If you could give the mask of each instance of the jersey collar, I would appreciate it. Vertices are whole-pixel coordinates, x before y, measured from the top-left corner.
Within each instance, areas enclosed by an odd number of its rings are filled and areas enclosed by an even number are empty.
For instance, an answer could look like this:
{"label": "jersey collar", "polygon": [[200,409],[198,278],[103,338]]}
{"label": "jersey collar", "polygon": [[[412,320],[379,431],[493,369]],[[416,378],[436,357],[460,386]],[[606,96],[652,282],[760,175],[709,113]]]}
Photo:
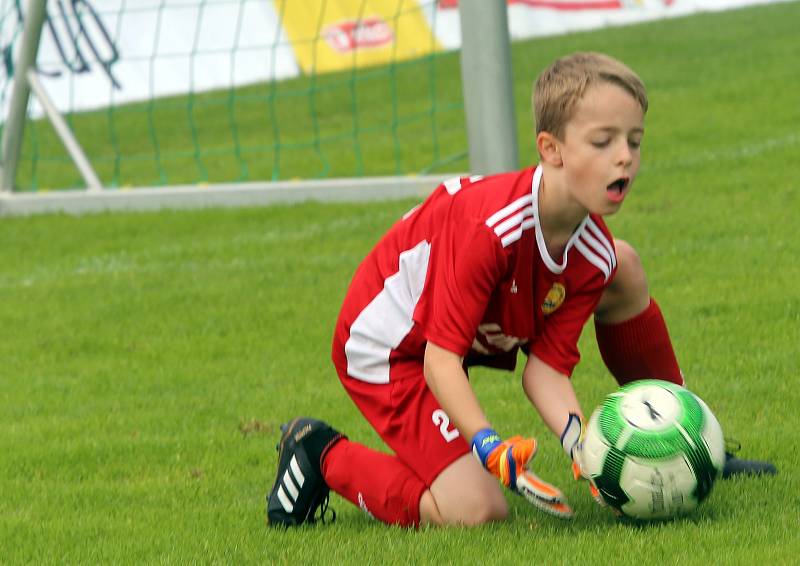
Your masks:
{"label": "jersey collar", "polygon": [[555,274],[560,274],[567,268],[568,255],[570,250],[580,235],[584,230],[589,219],[588,215],[583,219],[568,241],[565,248],[560,262],[558,262],[550,256],[545,243],[540,221],[538,205],[538,197],[543,171],[542,166],[538,165],[535,170],[532,179],[533,210],[534,214],[536,239],[539,254],[548,270]]}

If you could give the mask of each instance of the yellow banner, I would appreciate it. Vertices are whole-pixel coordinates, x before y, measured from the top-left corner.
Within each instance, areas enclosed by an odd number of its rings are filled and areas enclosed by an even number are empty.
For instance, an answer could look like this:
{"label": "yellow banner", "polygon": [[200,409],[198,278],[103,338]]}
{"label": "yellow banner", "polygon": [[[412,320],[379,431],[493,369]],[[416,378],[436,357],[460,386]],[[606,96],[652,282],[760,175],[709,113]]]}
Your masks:
{"label": "yellow banner", "polygon": [[275,0],[275,6],[282,19],[283,26],[293,46],[298,63],[305,74],[318,73],[347,69],[353,66],[368,66],[419,57],[441,49],[439,44],[416,0]]}

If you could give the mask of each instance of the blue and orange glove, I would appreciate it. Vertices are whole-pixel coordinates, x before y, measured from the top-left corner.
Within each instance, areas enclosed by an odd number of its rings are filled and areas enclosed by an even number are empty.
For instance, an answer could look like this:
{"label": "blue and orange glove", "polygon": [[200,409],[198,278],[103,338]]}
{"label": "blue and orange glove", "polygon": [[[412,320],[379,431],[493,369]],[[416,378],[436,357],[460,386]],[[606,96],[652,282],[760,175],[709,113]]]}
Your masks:
{"label": "blue and orange glove", "polygon": [[572,461],[572,469],[574,480],[584,479],[588,481],[590,493],[593,498],[600,506],[605,507],[606,504],[601,495],[592,478],[583,471],[582,457],[583,453],[583,441],[585,430],[580,416],[571,412],[566,426],[560,437],[561,443],[563,448]]}
{"label": "blue and orange glove", "polygon": [[525,498],[536,507],[541,510],[561,518],[571,518],[574,514],[560,490],[554,486],[542,480],[527,468],[537,450],[537,443],[535,439],[525,439],[520,436],[515,436],[503,441],[496,431],[488,428],[477,432],[472,441],[472,449],[474,454],[485,468],[500,480],[503,485]]}

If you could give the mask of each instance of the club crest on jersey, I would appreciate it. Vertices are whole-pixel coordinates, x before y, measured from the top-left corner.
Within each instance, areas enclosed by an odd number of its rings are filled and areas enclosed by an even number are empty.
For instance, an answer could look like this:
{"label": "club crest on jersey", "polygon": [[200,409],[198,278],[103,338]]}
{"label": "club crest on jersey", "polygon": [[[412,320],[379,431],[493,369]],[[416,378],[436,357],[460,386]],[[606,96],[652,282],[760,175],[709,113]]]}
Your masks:
{"label": "club crest on jersey", "polygon": [[566,294],[566,288],[560,283],[554,283],[552,287],[548,292],[541,307],[544,314],[549,315],[558,309],[564,302]]}

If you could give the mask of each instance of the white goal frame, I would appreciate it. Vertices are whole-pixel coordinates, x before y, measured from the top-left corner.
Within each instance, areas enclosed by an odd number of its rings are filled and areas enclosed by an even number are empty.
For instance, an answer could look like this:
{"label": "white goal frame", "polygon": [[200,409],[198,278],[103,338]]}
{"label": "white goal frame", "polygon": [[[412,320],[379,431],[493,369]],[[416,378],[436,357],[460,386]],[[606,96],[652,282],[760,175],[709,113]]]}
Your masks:
{"label": "white goal frame", "polygon": [[[38,78],[36,64],[42,28],[46,18],[46,0],[28,0],[22,41],[15,67],[15,74],[9,109],[0,147],[0,216],[58,212],[76,214],[106,210],[148,210],[164,208],[194,208],[216,206],[246,206],[310,200],[331,201],[354,201],[427,196],[441,181],[457,174],[335,179],[300,181],[214,184],[106,190],[67,123],[56,108]],[[517,146],[506,0],[460,0],[459,11],[462,30],[462,80],[469,144],[470,174],[487,174],[517,168]],[[85,183],[86,189],[25,193],[14,189],[31,91],[36,96]]]}

